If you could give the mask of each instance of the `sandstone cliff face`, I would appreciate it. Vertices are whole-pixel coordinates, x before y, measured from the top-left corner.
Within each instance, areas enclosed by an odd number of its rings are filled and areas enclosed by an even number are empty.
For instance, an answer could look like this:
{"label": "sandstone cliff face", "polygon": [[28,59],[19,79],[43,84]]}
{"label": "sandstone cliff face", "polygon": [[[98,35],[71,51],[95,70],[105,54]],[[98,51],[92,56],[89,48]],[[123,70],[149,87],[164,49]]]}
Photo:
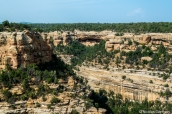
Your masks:
{"label": "sandstone cliff face", "polygon": [[89,45],[93,45],[100,42],[100,40],[104,38],[106,35],[103,33],[99,33],[91,31],[92,32],[77,31],[73,32],[67,31],[64,32],[57,31],[53,32],[47,33],[43,33],[41,35],[45,37],[45,34],[46,34],[46,37],[49,39],[51,39],[52,37],[54,45],[57,46],[59,44],[67,45],[70,42],[74,40],[77,40],[82,43],[86,45],[88,44]]}
{"label": "sandstone cliff face", "polygon": [[[50,37],[53,38],[55,46],[59,44],[67,45],[70,41],[75,40],[77,40],[83,44],[92,46],[95,44],[100,42],[100,40],[105,40],[106,42],[105,48],[107,51],[120,50],[135,50],[136,48],[136,44],[134,43],[135,41],[139,43],[141,45],[148,45],[152,48],[155,48],[151,46],[153,46],[162,44],[168,48],[168,46],[171,50],[170,43],[172,38],[172,34],[168,33],[160,34],[162,33],[153,33],[145,34],[135,35],[132,33],[125,33],[124,36],[116,36],[115,33],[116,32],[106,31],[97,32],[93,31],[88,32],[84,31],[79,31],[77,30],[73,32],[65,31],[67,32],[59,32],[59,31],[47,33],[47,36],[50,40]],[[132,45],[129,45],[129,40],[132,41]],[[0,42],[4,42],[2,41],[0,41]]]}
{"label": "sandstone cliff face", "polygon": [[[127,98],[131,100],[142,101],[146,98],[150,101],[155,100],[159,100],[163,102],[166,101],[166,98],[160,97],[159,93],[162,91],[163,93],[168,87],[164,87],[163,85],[168,83],[169,87],[172,87],[171,86],[171,79],[168,79],[168,81],[165,81],[152,73],[158,73],[162,74],[164,72],[156,71],[139,70],[131,69],[120,69],[112,67],[108,67],[110,68],[108,71],[104,69],[103,70],[103,66],[97,65],[96,67],[96,65],[92,67],[90,66],[83,66],[79,67],[80,70],[75,72],[79,75],[87,79],[88,79],[88,85],[90,85],[91,89],[96,90],[94,91],[99,91],[99,89],[103,89],[107,91],[108,92],[113,91],[115,95],[116,94],[121,94],[123,97],[123,99]],[[127,77],[125,80],[121,77],[125,75]],[[152,58],[146,57],[144,59],[149,60]],[[172,100],[171,96],[168,100],[170,101]],[[153,83],[148,82],[152,79]],[[172,89],[169,88],[171,92]],[[131,80],[133,81],[129,81],[129,79]]]}
{"label": "sandstone cliff face", "polygon": [[0,66],[3,70],[4,69],[6,64],[10,65],[11,67],[15,69],[20,66],[24,66],[30,63],[42,63],[47,62],[51,60],[52,50],[53,43],[51,40],[51,39],[46,38],[46,35],[43,36],[43,38],[40,34],[36,33],[33,33],[28,31],[24,31],[24,32],[11,33],[5,32],[1,32],[0,35]]}
{"label": "sandstone cliff face", "polygon": [[[136,46],[133,41],[135,41],[142,45],[142,44],[149,45],[152,49],[156,50],[156,45],[160,45],[161,43],[165,46],[170,50],[172,50],[172,48],[170,45],[172,37],[172,34],[153,34],[155,33],[137,35],[126,33],[122,36],[115,36],[114,32],[107,31],[97,32],[92,31],[88,32],[80,31],[68,32],[70,31],[62,32],[58,31],[46,33],[34,33],[27,31],[22,32],[13,33],[7,32],[1,32],[0,35],[0,69],[4,69],[6,64],[10,65],[12,68],[16,68],[21,65],[25,66],[26,64],[31,63],[37,63],[50,61],[52,52],[54,46],[56,46],[60,44],[66,45],[73,40],[77,40],[83,44],[86,45],[93,45],[100,42],[100,40],[104,40],[106,41],[105,48],[107,51],[120,50],[135,50]],[[129,40],[131,40],[133,45],[129,45]]]}
{"label": "sandstone cliff face", "polygon": [[[108,38],[109,35],[107,35],[106,45],[105,48],[107,51],[120,50],[135,50],[136,48],[136,44],[133,42],[138,42],[139,45],[147,45],[153,49],[156,50],[155,47],[158,45],[162,44],[170,50],[170,45],[172,37],[172,35],[170,34],[157,34],[151,33],[149,34],[134,35],[130,34],[130,35],[127,34],[123,36],[118,36],[110,37]],[[129,43],[129,39],[132,43],[130,46]]]}
{"label": "sandstone cliff face", "polygon": [[67,45],[66,44],[75,39],[76,39],[76,35],[73,33],[63,32],[63,33],[58,31],[47,33],[37,33],[26,31],[22,31],[24,32],[16,32],[12,33],[10,32],[0,32],[0,69],[5,69],[5,67],[7,64],[11,66],[11,67],[15,69],[22,65],[23,66],[25,66],[30,63],[36,63],[36,64],[40,63],[44,63],[49,61],[53,58],[51,58],[53,48],[59,44]]}

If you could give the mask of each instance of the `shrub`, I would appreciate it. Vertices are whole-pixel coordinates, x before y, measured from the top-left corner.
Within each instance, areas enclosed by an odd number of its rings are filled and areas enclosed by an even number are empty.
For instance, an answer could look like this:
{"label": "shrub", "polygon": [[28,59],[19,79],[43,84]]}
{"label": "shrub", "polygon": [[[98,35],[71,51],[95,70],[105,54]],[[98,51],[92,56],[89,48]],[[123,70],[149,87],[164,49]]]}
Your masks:
{"label": "shrub", "polygon": [[8,90],[5,90],[2,92],[6,101],[11,97],[12,97],[12,93]]}
{"label": "shrub", "polygon": [[50,109],[52,109],[51,104],[47,104],[47,108]]}
{"label": "shrub", "polygon": [[58,98],[54,97],[53,97],[50,102],[52,103],[50,104],[55,104],[60,102],[60,100]]}
{"label": "shrub", "polygon": [[142,63],[147,65],[148,63],[148,61],[147,60],[143,60]]}
{"label": "shrub", "polygon": [[132,45],[132,42],[129,38],[128,43],[129,46]]}
{"label": "shrub", "polygon": [[40,103],[36,102],[36,107],[40,107],[42,105]]}
{"label": "shrub", "polygon": [[139,42],[135,41],[134,42],[135,45],[139,45]]}
{"label": "shrub", "polygon": [[48,100],[47,99],[43,94],[42,99],[44,101]]}
{"label": "shrub", "polygon": [[14,104],[16,100],[17,100],[15,96],[13,96],[8,99],[6,101],[11,104]]}
{"label": "shrub", "polygon": [[33,99],[36,99],[37,97],[34,92],[35,91],[32,91],[28,93],[28,96]]}
{"label": "shrub", "polygon": [[122,79],[124,79],[125,81],[126,78],[125,74],[124,76],[123,74]]}
{"label": "shrub", "polygon": [[115,36],[123,36],[125,34],[123,33],[116,33]]}
{"label": "shrub", "polygon": [[148,82],[152,84],[154,82],[151,80]]}
{"label": "shrub", "polygon": [[79,114],[79,112],[74,109],[71,111],[71,114]]}
{"label": "shrub", "polygon": [[28,99],[26,95],[21,95],[20,98],[22,100],[27,100]]}
{"label": "shrub", "polygon": [[13,105],[10,107],[14,110],[17,108],[15,107],[17,106]]}
{"label": "shrub", "polygon": [[169,87],[169,85],[167,84],[165,84],[164,87]]}
{"label": "shrub", "polygon": [[93,106],[91,102],[85,102],[85,104],[84,104],[86,109],[88,109]]}
{"label": "shrub", "polygon": [[172,92],[168,89],[167,88],[164,94],[167,99],[172,96]]}
{"label": "shrub", "polygon": [[133,83],[133,80],[129,78],[127,80],[132,83]]}
{"label": "shrub", "polygon": [[99,104],[97,103],[95,103],[95,107],[98,109],[99,108]]}
{"label": "shrub", "polygon": [[52,83],[53,81],[54,80],[50,77],[48,78],[46,78],[46,82],[48,83]]}

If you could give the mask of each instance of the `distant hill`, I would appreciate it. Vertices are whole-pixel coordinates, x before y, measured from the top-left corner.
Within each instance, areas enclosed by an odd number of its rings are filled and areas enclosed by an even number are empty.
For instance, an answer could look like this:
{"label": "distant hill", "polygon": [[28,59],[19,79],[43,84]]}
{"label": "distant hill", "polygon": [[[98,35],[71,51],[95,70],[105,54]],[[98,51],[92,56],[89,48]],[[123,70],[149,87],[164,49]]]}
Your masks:
{"label": "distant hill", "polygon": [[31,22],[19,22],[22,24],[31,24]]}

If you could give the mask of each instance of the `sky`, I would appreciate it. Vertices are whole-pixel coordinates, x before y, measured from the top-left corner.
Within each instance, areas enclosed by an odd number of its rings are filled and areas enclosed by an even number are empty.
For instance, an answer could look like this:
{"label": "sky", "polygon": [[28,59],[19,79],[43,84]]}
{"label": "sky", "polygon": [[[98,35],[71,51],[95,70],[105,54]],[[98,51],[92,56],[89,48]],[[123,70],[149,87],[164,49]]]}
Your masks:
{"label": "sky", "polygon": [[7,20],[11,22],[21,22],[42,23],[99,23],[119,23],[142,22],[172,22],[172,0],[0,0],[0,22]]}

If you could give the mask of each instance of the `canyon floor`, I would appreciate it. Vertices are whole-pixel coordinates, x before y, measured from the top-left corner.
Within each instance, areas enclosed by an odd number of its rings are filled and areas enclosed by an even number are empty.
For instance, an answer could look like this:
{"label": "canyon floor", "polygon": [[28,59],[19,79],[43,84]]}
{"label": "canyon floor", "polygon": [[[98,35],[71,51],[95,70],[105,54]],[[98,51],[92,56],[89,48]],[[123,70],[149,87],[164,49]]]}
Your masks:
{"label": "canyon floor", "polygon": [[[172,78],[170,78],[166,81],[165,81],[161,78],[158,77],[157,74],[160,74],[164,72],[156,71],[139,70],[127,69],[121,69],[110,67],[110,68],[107,72],[107,70],[102,68],[102,66],[82,66],[78,68],[80,70],[75,72],[80,76],[84,77],[84,78],[88,79],[88,86],[89,84],[91,88],[95,90],[104,89],[107,91],[114,91],[114,93],[118,93],[122,94],[124,98],[129,98],[132,100],[137,100],[141,101],[145,99],[146,98],[148,98],[148,100],[154,100],[158,99],[162,101],[166,101],[166,99],[159,96],[160,91],[166,90],[164,89],[167,88],[163,86],[167,83],[172,91]],[[123,76],[126,76],[126,79],[122,79]],[[149,83],[151,79],[153,83]],[[171,97],[168,101],[172,101]]]}

